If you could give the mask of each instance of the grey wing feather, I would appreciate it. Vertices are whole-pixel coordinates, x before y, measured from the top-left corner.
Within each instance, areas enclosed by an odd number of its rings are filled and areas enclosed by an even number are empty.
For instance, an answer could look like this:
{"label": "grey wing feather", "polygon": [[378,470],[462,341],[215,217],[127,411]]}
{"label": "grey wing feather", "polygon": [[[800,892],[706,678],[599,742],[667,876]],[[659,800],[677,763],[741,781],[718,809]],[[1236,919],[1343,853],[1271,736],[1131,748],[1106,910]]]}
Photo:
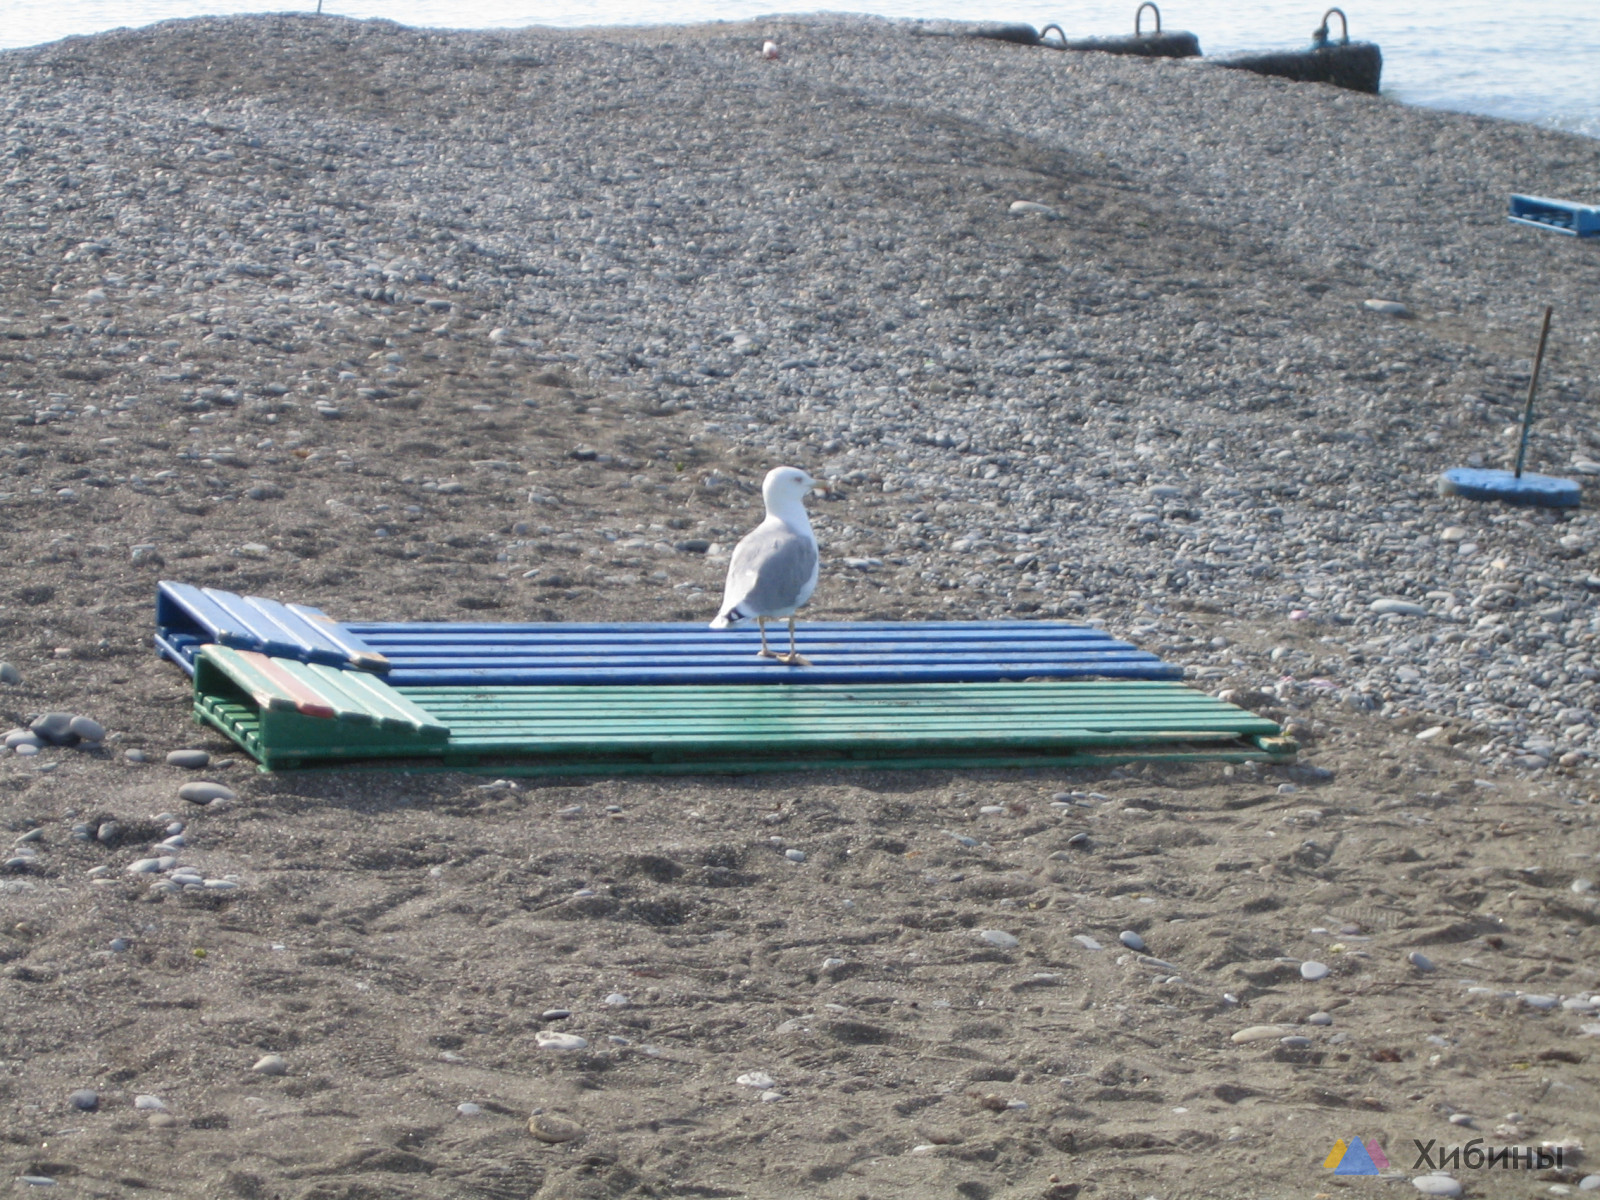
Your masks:
{"label": "grey wing feather", "polygon": [[818,565],[818,553],[815,543],[786,529],[758,529],[739,542],[730,560],[726,597],[754,615],[785,614],[803,602]]}

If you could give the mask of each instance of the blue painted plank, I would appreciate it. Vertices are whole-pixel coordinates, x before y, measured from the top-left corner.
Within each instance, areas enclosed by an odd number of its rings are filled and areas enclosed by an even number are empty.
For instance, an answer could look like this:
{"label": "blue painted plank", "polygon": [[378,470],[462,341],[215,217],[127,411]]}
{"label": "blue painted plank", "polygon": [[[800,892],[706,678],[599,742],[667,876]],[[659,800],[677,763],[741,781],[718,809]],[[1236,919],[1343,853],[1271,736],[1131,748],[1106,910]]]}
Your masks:
{"label": "blue painted plank", "polygon": [[302,628],[306,630],[333,654],[342,656],[349,665],[359,670],[382,672],[387,670],[389,664],[383,655],[317,609],[309,606],[290,604],[285,606],[286,611],[300,622]]}
{"label": "blue painted plank", "polygon": [[570,685],[769,684],[809,683],[931,683],[998,682],[1035,678],[1104,678],[1138,680],[1180,680],[1182,668],[1156,661],[1077,663],[1060,662],[965,664],[912,663],[896,667],[887,665],[790,667],[764,659],[758,663],[712,667],[599,667],[579,669],[568,667],[464,667],[457,665],[434,669],[416,669],[396,661],[384,679],[395,687]]}
{"label": "blue painted plank", "polygon": [[[563,668],[672,669],[748,667],[757,668],[771,661],[761,658],[753,646],[738,653],[617,656],[601,653],[580,655],[496,654],[482,651],[458,654],[394,654],[389,657],[394,669],[443,669],[453,667]],[[985,654],[956,654],[920,655],[901,652],[882,654],[852,654],[830,653],[818,646],[803,646],[804,656],[821,668],[891,666],[936,662],[942,665],[980,667],[986,664],[1069,664],[1084,670],[1096,664],[1158,664],[1156,657],[1136,651],[1052,654],[1047,651],[1003,655]]]}
{"label": "blue painted plank", "polygon": [[[640,634],[595,632],[580,635],[530,632],[508,626],[506,630],[471,634],[416,633],[402,628],[390,633],[364,635],[363,645],[405,652],[420,652],[435,647],[452,654],[477,645],[501,648],[533,647],[547,653],[585,653],[589,647],[604,647],[608,653],[716,653],[747,640],[757,644],[760,634],[753,628],[713,632],[705,630]],[[957,651],[1008,653],[1016,650],[1049,651],[1064,649],[1087,652],[1098,649],[1129,648],[1127,643],[1111,637],[987,636],[945,635],[937,630],[920,630],[915,622],[901,628],[842,632],[800,627],[797,636],[808,645],[844,650],[891,652],[937,645]],[[788,636],[785,626],[768,627],[768,638]]]}
{"label": "blue painted plank", "polygon": [[[759,635],[725,635],[722,640],[609,641],[595,636],[578,643],[525,637],[503,640],[480,636],[470,639],[372,639],[370,644],[387,654],[411,657],[511,657],[532,655],[541,658],[580,658],[601,655],[614,659],[648,658],[743,657],[759,649]],[[1118,654],[1151,655],[1116,640],[1064,642],[1025,641],[989,642],[930,638],[867,640],[802,637],[798,640],[805,653],[858,656],[897,656],[936,651],[942,655],[999,657]],[[780,639],[787,643],[787,634],[769,633],[768,644]]]}
{"label": "blue painted plank", "polygon": [[[584,635],[598,633],[638,636],[662,633],[673,633],[696,636],[727,636],[728,632],[710,631],[705,622],[533,622],[529,623],[463,622],[341,622],[351,634],[365,638],[396,632],[411,634],[500,634],[511,632]],[[981,636],[1063,638],[1102,638],[1110,636],[1096,627],[1049,620],[940,621],[816,621],[801,619],[801,629],[844,634],[900,631],[919,638],[945,631]],[[777,628],[780,622],[772,622],[768,628]]]}

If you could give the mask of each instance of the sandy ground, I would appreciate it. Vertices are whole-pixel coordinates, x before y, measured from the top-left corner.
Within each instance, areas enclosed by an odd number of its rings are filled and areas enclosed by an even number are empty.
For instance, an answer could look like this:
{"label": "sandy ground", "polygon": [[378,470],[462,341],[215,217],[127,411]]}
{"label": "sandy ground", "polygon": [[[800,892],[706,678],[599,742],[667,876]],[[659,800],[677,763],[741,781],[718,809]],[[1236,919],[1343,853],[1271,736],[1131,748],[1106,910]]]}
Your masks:
{"label": "sandy ground", "polygon": [[[0,1177],[53,1178],[55,1195],[384,1200],[393,1197],[813,1197],[1112,1198],[1351,1196],[1387,1185],[1322,1168],[1336,1138],[1377,1139],[1405,1180],[1422,1145],[1565,1146],[1562,1170],[1454,1172],[1473,1197],[1544,1196],[1586,1174],[1578,1146],[1600,1135],[1593,1054],[1600,842],[1588,787],[1572,773],[1491,774],[1447,738],[1416,741],[1420,720],[1358,712],[1307,696],[1251,701],[1302,731],[1299,768],[1148,767],[1099,772],[862,773],[504,785],[467,775],[356,770],[267,776],[191,721],[185,679],[147,649],[155,581],[161,576],[315,603],[341,618],[708,618],[722,567],[693,548],[667,556],[620,544],[600,555],[561,534],[610,525],[623,539],[728,541],[756,519],[761,461],[705,433],[702,421],[560,364],[509,367],[461,308],[440,325],[365,305],[299,355],[407,350],[406,385],[342,420],[217,406],[254,430],[235,450],[180,464],[189,488],[156,479],[188,442],[191,412],[119,410],[91,377],[53,383],[103,408],[97,419],[20,424],[9,434],[8,485],[81,489],[78,506],[20,499],[6,507],[3,647],[24,681],[0,691],[9,722],[56,710],[94,715],[113,731],[104,748],[0,759],[0,824],[36,852],[0,882]],[[889,566],[828,574],[815,611],[832,615],[964,615],[963,602]],[[240,881],[237,891],[163,896],[124,870],[175,820],[186,822],[184,861]],[[1222,630],[1252,664],[1275,648],[1315,648],[1307,625],[1200,604],[1185,613],[1197,646]],[[895,497],[847,486],[816,506],[827,522],[888,534],[905,515]],[[197,809],[175,795],[194,775],[158,761],[180,746],[208,748],[237,802]],[[50,274],[17,260],[6,278],[9,330],[36,333],[49,319]],[[201,340],[183,350],[204,380],[252,351],[241,342]],[[73,837],[74,824],[121,824],[110,845]],[[548,1030],[581,1035],[581,1050],[541,1046]],[[1208,684],[1260,685],[1255,665]],[[93,490],[143,471],[150,487]],[[252,1070],[264,1055],[282,1056],[284,1074]],[[77,1089],[97,1092],[96,1111],[73,1108]],[[1301,978],[1305,960],[1332,968],[1319,982]]]}

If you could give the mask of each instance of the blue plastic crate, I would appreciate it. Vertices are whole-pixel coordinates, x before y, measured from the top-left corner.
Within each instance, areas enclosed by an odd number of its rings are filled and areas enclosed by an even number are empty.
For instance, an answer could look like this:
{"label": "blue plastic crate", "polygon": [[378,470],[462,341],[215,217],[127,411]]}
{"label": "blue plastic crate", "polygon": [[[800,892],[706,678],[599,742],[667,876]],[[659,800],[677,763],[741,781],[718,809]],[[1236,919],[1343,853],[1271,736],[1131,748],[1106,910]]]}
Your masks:
{"label": "blue plastic crate", "polygon": [[1512,194],[1508,219],[1517,223],[1581,238],[1600,236],[1600,207],[1582,205],[1568,201]]}

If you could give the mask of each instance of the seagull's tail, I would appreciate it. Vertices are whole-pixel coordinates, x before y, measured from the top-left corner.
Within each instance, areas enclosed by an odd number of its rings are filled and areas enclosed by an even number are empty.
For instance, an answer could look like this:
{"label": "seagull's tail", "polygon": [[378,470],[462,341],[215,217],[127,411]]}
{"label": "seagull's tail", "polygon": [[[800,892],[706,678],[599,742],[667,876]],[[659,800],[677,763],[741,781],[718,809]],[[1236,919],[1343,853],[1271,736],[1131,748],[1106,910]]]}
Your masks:
{"label": "seagull's tail", "polygon": [[754,614],[747,613],[740,608],[737,603],[725,609],[710,623],[709,627],[714,630],[720,630],[729,628],[752,619]]}

